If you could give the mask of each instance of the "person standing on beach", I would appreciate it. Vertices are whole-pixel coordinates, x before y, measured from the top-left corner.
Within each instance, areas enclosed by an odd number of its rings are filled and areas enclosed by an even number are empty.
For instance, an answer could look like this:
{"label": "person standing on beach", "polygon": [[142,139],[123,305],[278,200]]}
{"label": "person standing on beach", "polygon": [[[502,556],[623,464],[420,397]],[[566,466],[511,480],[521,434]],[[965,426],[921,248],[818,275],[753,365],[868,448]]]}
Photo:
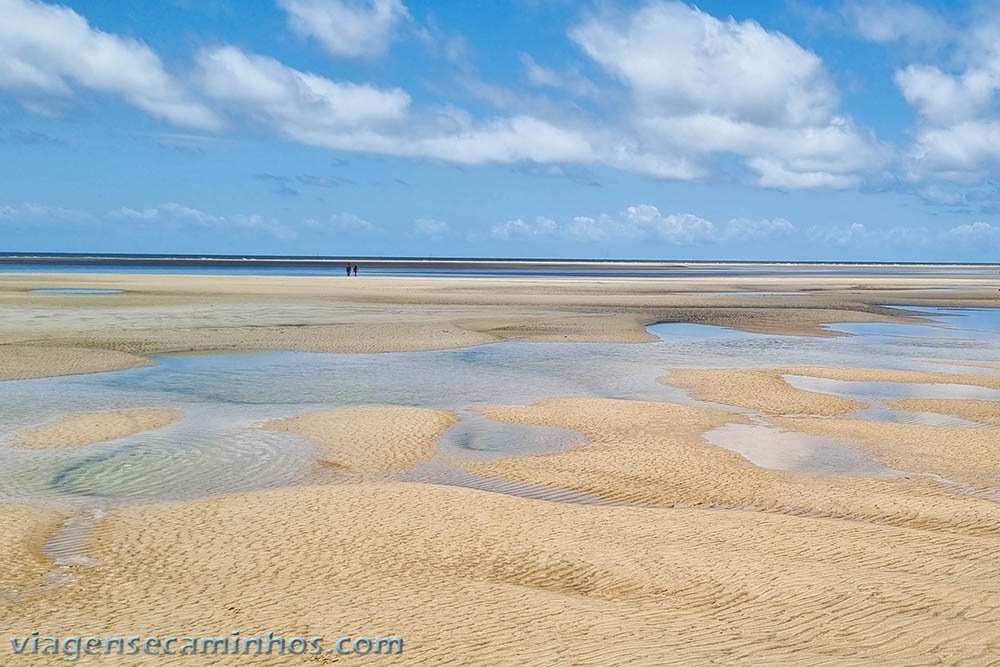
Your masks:
{"label": "person standing on beach", "polygon": [[350,277],[351,275],[351,265],[349,262],[346,266],[346,268],[347,276]]}
{"label": "person standing on beach", "polygon": [[358,266],[356,263],[353,268],[353,273],[355,277],[358,275]]}

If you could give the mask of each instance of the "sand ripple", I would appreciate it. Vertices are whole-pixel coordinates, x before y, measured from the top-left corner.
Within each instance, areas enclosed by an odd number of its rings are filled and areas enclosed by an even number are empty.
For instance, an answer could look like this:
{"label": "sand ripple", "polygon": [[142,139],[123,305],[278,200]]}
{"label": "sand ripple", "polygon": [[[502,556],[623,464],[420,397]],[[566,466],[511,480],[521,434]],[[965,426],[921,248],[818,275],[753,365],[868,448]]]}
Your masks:
{"label": "sand ripple", "polygon": [[399,406],[367,406],[317,411],[287,419],[271,420],[262,426],[266,429],[294,433],[322,447],[322,458],[332,465],[359,471],[391,470],[410,467],[435,454],[437,439],[459,419],[451,412]]}
{"label": "sand ripple", "polygon": [[122,438],[131,435],[164,427],[181,419],[184,415],[180,410],[165,408],[140,408],[99,413],[79,413],[67,415],[51,423],[22,432],[12,439],[12,444],[17,447],[32,449],[55,449],[75,447]]}

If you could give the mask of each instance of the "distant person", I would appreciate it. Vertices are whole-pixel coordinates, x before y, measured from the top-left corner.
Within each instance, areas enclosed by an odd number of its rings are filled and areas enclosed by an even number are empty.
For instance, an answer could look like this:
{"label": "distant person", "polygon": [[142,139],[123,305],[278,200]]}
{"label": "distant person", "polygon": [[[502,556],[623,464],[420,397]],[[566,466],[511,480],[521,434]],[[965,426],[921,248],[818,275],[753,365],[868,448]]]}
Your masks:
{"label": "distant person", "polygon": [[351,265],[349,262],[346,266],[346,268],[347,276],[350,277],[351,275]]}
{"label": "distant person", "polygon": [[355,277],[358,275],[358,265],[355,264],[353,268],[353,273]]}

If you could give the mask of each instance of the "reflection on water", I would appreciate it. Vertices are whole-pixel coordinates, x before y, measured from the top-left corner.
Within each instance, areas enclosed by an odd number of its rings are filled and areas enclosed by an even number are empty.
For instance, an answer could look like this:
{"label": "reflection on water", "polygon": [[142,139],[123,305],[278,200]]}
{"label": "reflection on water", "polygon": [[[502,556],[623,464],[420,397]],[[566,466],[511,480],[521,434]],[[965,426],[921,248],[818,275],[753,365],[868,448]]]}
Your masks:
{"label": "reflection on water", "polygon": [[968,308],[962,309],[935,307],[897,306],[889,306],[916,314],[927,319],[933,326],[925,324],[873,323],[848,323],[829,325],[829,329],[860,336],[917,337],[941,340],[953,338],[996,341],[1000,340],[1000,308]]}
{"label": "reflection on water", "polygon": [[795,375],[783,375],[786,382],[797,389],[828,394],[861,400],[902,398],[937,399],[956,399],[1000,401],[1000,389],[957,384],[943,383],[863,382],[838,380]]}
{"label": "reflection on water", "polygon": [[[476,413],[476,406],[509,403],[522,404],[553,396],[583,396],[668,401],[699,405],[682,390],[656,382],[670,368],[703,368],[820,365],[940,371],[942,361],[1000,359],[1000,338],[935,337],[940,328],[925,327],[932,335],[901,338],[873,334],[831,339],[753,334],[704,325],[662,324],[648,327],[661,341],[647,344],[536,343],[511,342],[448,350],[373,354],[328,354],[297,352],[162,357],[157,366],[112,372],[0,383],[0,499],[51,500],[93,509],[121,503],[185,498],[294,483],[317,473],[313,446],[294,435],[257,428],[263,421],[331,407],[389,404],[452,410],[464,418],[440,440],[445,455],[485,457],[557,451],[576,444],[581,436],[565,429],[496,423]],[[76,449],[42,451],[13,449],[8,443],[15,434],[73,411],[104,411],[148,406],[171,407],[184,411],[184,419],[165,428]],[[801,388],[872,399],[905,396],[1000,398],[999,390],[951,385],[907,385],[895,383],[851,383],[792,377],[788,381]],[[811,446],[812,465],[822,465],[823,447]],[[759,432],[741,434],[749,442],[762,442]],[[774,441],[794,450],[786,434]],[[963,320],[981,327],[985,315]],[[846,455],[841,452],[829,460],[844,463]]]}
{"label": "reflection on water", "polygon": [[901,475],[898,471],[866,458],[851,448],[838,442],[817,436],[788,431],[765,423],[747,424],[726,424],[705,433],[704,438],[713,445],[736,452],[755,465],[770,469],[801,472],[851,474],[872,477],[892,477]]}
{"label": "reflection on water", "polygon": [[878,406],[876,402],[873,407],[853,412],[848,417],[873,421],[889,422],[923,426],[934,426],[964,428],[984,428],[993,429],[997,427],[950,415],[930,412],[901,410],[895,410]]}

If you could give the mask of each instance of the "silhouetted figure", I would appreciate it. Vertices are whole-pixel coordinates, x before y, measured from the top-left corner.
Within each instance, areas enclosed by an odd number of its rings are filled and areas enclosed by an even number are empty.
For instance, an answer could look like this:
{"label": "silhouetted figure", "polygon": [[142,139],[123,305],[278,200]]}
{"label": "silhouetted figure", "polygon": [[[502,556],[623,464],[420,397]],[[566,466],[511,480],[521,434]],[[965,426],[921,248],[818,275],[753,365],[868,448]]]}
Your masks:
{"label": "silhouetted figure", "polygon": [[353,273],[355,277],[358,275],[358,265],[355,264],[353,268]]}
{"label": "silhouetted figure", "polygon": [[346,272],[348,277],[352,276],[351,275],[351,265],[349,262],[346,266]]}

